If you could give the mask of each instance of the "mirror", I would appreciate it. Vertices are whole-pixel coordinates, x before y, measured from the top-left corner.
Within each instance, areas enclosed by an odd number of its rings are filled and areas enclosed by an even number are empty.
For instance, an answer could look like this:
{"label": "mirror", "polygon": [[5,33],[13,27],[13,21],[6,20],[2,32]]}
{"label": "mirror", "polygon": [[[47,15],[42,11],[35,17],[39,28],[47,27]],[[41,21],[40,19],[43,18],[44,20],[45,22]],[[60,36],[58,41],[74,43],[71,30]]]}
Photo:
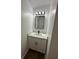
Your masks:
{"label": "mirror", "polygon": [[35,27],[34,25],[35,29],[44,29],[45,20],[45,16],[35,16]]}

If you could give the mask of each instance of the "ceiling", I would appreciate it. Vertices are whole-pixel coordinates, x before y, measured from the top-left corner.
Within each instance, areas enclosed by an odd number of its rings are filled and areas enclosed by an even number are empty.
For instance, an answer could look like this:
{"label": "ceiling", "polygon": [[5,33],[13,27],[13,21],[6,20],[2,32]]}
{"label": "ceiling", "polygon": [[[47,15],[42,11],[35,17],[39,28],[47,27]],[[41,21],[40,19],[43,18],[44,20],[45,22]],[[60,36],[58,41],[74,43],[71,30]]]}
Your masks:
{"label": "ceiling", "polygon": [[33,8],[36,8],[44,6],[49,6],[50,4],[50,0],[29,0],[29,1]]}
{"label": "ceiling", "polygon": [[52,8],[52,10],[56,9],[57,5],[57,1],[59,0],[28,0],[28,1],[32,7],[34,11],[41,10],[45,11],[46,10],[49,12]]}

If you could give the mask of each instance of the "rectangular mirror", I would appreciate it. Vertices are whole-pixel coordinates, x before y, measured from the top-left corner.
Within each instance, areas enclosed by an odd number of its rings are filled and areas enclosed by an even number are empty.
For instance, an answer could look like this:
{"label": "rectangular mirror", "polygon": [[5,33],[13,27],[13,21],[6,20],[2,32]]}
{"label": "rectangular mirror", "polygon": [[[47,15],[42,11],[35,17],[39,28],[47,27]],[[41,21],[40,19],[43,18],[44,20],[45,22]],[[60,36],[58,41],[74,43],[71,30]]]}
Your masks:
{"label": "rectangular mirror", "polygon": [[34,25],[35,29],[44,29],[45,20],[45,16],[35,16],[35,27]]}

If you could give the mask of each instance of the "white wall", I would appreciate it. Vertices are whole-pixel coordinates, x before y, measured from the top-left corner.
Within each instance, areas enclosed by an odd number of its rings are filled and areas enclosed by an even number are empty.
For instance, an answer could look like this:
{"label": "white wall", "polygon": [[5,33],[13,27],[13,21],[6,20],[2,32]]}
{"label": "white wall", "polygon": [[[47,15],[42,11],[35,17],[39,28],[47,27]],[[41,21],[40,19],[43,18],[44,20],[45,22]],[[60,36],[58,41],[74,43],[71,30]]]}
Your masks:
{"label": "white wall", "polygon": [[22,0],[21,3],[21,13],[22,11],[21,16],[21,55],[22,59],[23,57],[27,51],[28,50],[27,43],[27,35],[26,34],[30,32],[32,32],[33,18],[33,11],[31,6],[27,0]]}
{"label": "white wall", "polygon": [[48,59],[58,59],[58,12],[56,11],[55,19],[54,26],[53,30],[52,35],[50,46],[48,57]]}
{"label": "white wall", "polygon": [[50,48],[51,37],[54,24],[55,13],[52,13],[52,10],[49,14],[48,26],[47,30],[48,36],[48,41],[47,50],[46,57],[44,58],[48,59],[49,48]]}
{"label": "white wall", "polygon": [[57,0],[51,0],[50,7],[49,17],[48,15],[49,19],[48,20],[48,25],[47,32],[49,36],[48,35],[48,40],[47,51],[45,57],[45,59],[48,59],[50,47],[51,42],[52,32],[53,30],[55,17],[57,4]]}

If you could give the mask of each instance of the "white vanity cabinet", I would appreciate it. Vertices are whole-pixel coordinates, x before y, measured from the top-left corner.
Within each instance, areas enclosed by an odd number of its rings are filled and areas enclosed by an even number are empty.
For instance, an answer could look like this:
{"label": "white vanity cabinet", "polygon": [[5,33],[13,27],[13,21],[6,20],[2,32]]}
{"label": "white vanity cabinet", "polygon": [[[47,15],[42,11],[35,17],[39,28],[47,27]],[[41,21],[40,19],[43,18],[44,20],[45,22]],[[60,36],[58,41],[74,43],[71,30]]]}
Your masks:
{"label": "white vanity cabinet", "polygon": [[28,39],[28,44],[29,48],[34,50],[45,54],[46,50],[47,43],[47,39],[34,37],[29,36],[27,37]]}

